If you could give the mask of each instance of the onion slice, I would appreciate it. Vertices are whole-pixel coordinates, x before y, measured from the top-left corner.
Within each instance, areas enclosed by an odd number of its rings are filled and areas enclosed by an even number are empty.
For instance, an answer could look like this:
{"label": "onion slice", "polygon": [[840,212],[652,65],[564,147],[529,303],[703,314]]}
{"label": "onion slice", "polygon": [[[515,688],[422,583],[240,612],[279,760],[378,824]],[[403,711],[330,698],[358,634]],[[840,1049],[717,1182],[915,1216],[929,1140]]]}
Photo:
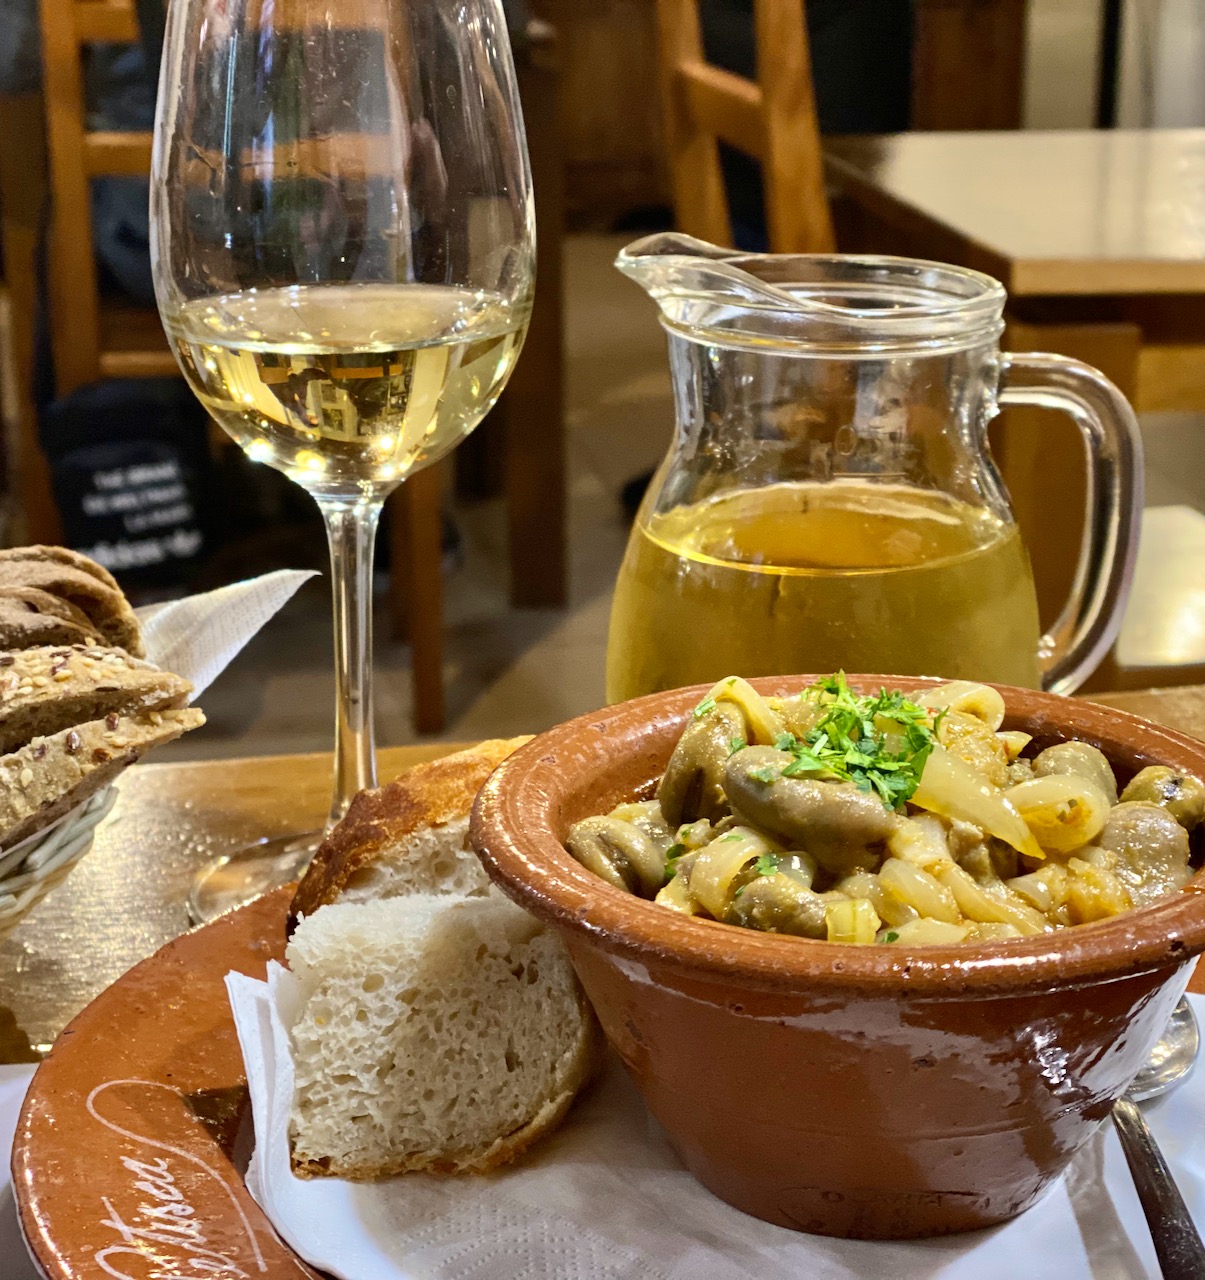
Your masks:
{"label": "onion slice", "polygon": [[1039,860],[1045,856],[1021,814],[1007,799],[966,762],[936,744],[926,762],[918,787],[910,799],[913,805],[951,819],[966,821],[1000,839],[1024,855]]}

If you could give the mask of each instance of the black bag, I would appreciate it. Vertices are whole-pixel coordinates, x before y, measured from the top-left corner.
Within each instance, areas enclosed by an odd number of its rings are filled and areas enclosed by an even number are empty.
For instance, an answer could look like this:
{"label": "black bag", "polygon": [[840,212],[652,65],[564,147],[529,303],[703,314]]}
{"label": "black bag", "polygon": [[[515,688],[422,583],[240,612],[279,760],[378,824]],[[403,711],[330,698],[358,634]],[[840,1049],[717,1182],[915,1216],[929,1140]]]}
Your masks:
{"label": "black bag", "polygon": [[149,586],[172,586],[185,582],[205,555],[210,512],[206,508],[211,489],[206,413],[184,383],[173,379],[141,379],[95,383],[42,407],[41,440],[50,465],[53,492],[63,521],[66,542],[100,562],[128,583]]}
{"label": "black bag", "polygon": [[[41,443],[49,464],[53,492],[63,523],[65,541],[105,565],[127,584],[164,587],[184,584],[207,552],[206,527],[212,527],[207,504],[213,491],[207,415],[183,381],[165,378],[116,380],[87,385],[60,399],[53,399],[53,378],[47,333],[42,325],[36,385]],[[157,80],[163,36],[164,7],[159,0],[138,0],[145,71],[152,94]]]}

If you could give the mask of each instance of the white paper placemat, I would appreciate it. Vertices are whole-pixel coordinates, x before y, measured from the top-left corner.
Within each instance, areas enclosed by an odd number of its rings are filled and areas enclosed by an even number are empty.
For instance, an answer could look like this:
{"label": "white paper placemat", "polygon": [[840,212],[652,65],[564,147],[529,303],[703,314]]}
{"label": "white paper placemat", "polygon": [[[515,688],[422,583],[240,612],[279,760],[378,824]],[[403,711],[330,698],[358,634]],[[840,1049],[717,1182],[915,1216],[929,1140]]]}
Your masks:
{"label": "white paper placemat", "polygon": [[[1047,1197],[1020,1218],[994,1230],[917,1242],[858,1242],[803,1235],[752,1219],[711,1196],[683,1169],[616,1060],[557,1132],[514,1166],[489,1176],[452,1178],[412,1175],[370,1184],[294,1177],[288,1163],[287,1126],[293,1083],[286,1031],[294,978],[278,966],[270,966],[268,984],[232,973],[227,980],[251,1088],[257,1150],[246,1184],[280,1234],[304,1259],[343,1280],[670,1280],[932,1280],[1159,1280],[1159,1272],[1142,1212],[1112,1127],[1106,1123]],[[1197,1222],[1205,1223],[1205,1070],[1200,1070],[1176,1091],[1145,1109]],[[1198,1018],[1205,1018],[1205,999],[1191,996]]]}

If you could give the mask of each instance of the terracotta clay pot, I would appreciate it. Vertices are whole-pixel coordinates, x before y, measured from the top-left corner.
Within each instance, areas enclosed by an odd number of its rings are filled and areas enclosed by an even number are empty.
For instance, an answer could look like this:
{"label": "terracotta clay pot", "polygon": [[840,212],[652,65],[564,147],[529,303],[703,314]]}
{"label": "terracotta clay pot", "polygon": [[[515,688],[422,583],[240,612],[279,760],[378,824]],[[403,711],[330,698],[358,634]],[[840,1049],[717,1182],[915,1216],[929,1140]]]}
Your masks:
{"label": "terracotta clay pot", "polygon": [[[1190,959],[1205,947],[1205,875],[1166,902],[1097,923],[1011,941],[915,948],[845,945],[772,935],[681,915],[613,888],[578,864],[561,845],[573,822],[649,794],[704,687],[649,696],[570,721],[534,739],[497,769],[477,799],[470,836],[492,877],[520,904],[559,930],[609,1039],[687,1167],[717,1196],[750,1214],[788,1227],[846,1237],[899,1238],[963,1231],[1008,1220],[1035,1202],[1073,1158],[1143,1063],[1187,984]],[[1205,744],[1115,710],[1029,690],[1001,687],[1009,712],[1004,726],[1034,734],[1037,748],[1074,737],[1098,745],[1123,781],[1149,763],[1167,764],[1205,777]],[[914,689],[938,681],[855,675],[854,687]],[[763,695],[799,691],[812,677],[753,680]]]}

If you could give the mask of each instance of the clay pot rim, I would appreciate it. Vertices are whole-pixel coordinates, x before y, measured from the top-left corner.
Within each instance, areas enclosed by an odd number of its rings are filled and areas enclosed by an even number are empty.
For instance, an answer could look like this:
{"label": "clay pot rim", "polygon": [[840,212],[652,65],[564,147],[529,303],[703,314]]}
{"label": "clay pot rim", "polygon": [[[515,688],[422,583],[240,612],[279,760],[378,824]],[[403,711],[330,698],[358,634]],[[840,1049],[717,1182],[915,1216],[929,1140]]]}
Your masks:
{"label": "clay pot rim", "polygon": [[[1062,929],[1030,939],[918,947],[907,951],[788,937],[680,915],[611,886],[575,862],[552,827],[557,806],[583,776],[601,776],[612,762],[639,750],[648,733],[680,726],[710,686],[699,685],[643,697],[570,720],[541,734],[515,752],[490,777],[473,807],[470,838],[492,879],[535,916],[640,966],[650,963],[688,979],[720,979],[750,990],[781,991],[829,988],[844,994],[958,996],[964,993],[1007,996],[1054,987],[1085,985],[1179,964],[1205,948],[1205,869],[1198,872],[1185,890],[1167,900],[1099,922]],[[1169,763],[1205,776],[1205,743],[1123,711],[1063,696],[997,684],[1008,709],[1005,724],[1054,739],[1076,737],[1095,742],[1112,758],[1124,747],[1145,763]],[[852,687],[918,689],[946,682],[935,678],[872,675],[849,675]],[[766,695],[799,692],[816,676],[758,678],[750,682]],[[667,755],[648,773],[650,782],[663,767]]]}

